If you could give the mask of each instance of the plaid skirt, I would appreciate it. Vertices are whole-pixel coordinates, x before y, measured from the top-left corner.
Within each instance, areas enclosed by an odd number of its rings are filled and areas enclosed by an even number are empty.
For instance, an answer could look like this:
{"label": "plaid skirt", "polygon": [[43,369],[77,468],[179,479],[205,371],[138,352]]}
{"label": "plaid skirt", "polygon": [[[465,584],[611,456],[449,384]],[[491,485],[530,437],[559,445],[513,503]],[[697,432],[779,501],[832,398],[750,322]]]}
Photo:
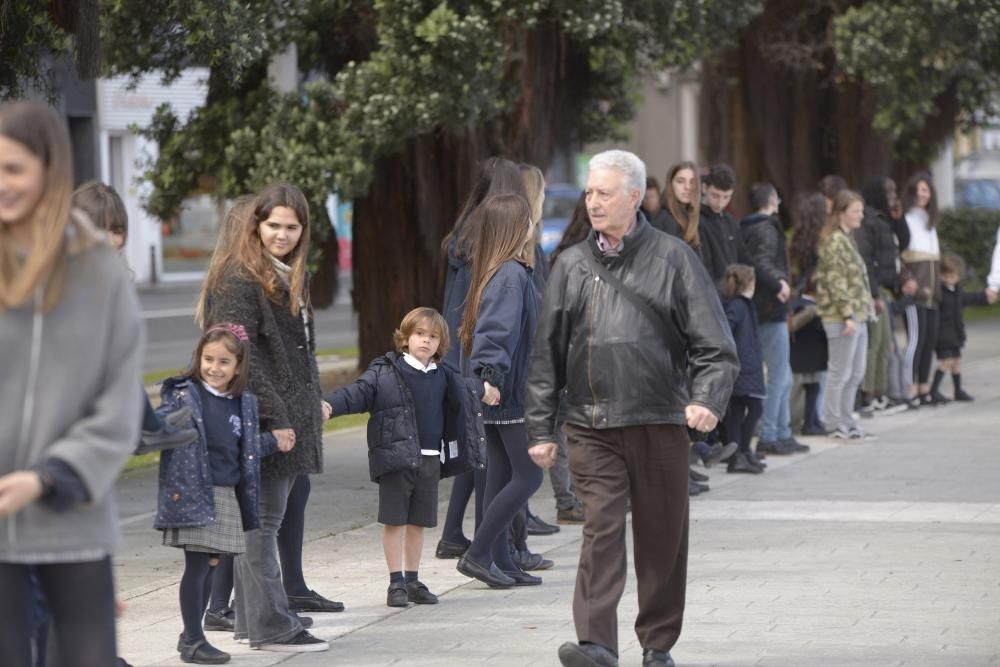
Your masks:
{"label": "plaid skirt", "polygon": [[215,520],[206,526],[175,528],[163,530],[163,544],[191,551],[222,554],[243,554],[246,549],[244,533],[239,505],[233,487],[223,487],[213,486]]}

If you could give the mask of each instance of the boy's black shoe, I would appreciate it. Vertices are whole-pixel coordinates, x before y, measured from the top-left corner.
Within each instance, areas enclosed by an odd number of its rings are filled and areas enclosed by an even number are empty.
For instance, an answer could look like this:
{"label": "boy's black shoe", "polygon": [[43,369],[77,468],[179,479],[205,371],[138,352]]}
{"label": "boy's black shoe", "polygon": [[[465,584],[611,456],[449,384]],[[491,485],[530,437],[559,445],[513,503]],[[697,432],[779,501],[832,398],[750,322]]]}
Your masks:
{"label": "boy's black shoe", "polygon": [[532,571],[549,569],[554,566],[554,562],[539,554],[534,553],[529,550],[520,550],[514,549],[511,555],[512,561],[516,566],[525,571]]}
{"label": "boy's black shoe", "polygon": [[206,639],[202,638],[189,643],[184,640],[183,635],[178,645],[178,649],[181,661],[186,663],[215,665],[228,663],[232,657],[229,654],[221,651],[208,643]]}
{"label": "boy's black shoe", "polygon": [[759,474],[763,472],[763,468],[752,464],[744,453],[740,452],[731,458],[727,465],[727,473],[740,473]]}
{"label": "boy's black shoe", "polygon": [[703,474],[696,471],[692,469],[689,469],[689,479],[695,482],[706,482],[710,479],[709,476]]}
{"label": "boy's black shoe", "polygon": [[759,440],[755,449],[758,453],[762,453],[770,455],[790,455],[797,452],[794,447],[777,440],[767,441]]}
{"label": "boy's black shoe", "polygon": [[810,451],[810,446],[798,441],[793,437],[789,437],[789,438],[778,440],[779,444],[786,446],[791,447],[794,453],[805,453]]}
{"label": "boy's black shoe", "polygon": [[430,592],[428,588],[421,582],[417,580],[405,584],[406,593],[409,601],[415,604],[437,604],[439,600],[437,596]]}
{"label": "boy's black shoe", "polygon": [[435,555],[438,559],[448,559],[459,558],[464,555],[471,543],[461,544],[454,543],[443,540],[440,540],[437,545]]}
{"label": "boy's black shoe", "polygon": [[527,534],[530,536],[543,536],[555,534],[560,531],[559,526],[547,523],[535,515],[529,514],[526,522]]}
{"label": "boy's black shoe", "polygon": [[310,612],[314,613],[333,612],[342,612],[345,608],[342,602],[329,600],[314,591],[310,590],[308,594],[303,596],[295,596],[291,595],[287,596],[290,611],[297,612]]}
{"label": "boy's black shoe", "polygon": [[689,479],[689,496],[695,496],[710,490],[708,485],[695,482]]}
{"label": "boy's black shoe", "polygon": [[738,448],[737,443],[731,442],[724,445],[721,443],[716,443],[710,446],[708,450],[701,454],[701,459],[703,464],[706,468],[710,468],[717,463],[728,459],[734,455]]}
{"label": "boy's black shoe", "polygon": [[235,611],[228,607],[216,611],[207,610],[204,617],[203,627],[205,631],[226,631],[230,632],[234,630],[235,622]]}
{"label": "boy's black shoe", "polygon": [[563,667],[618,667],[618,658],[611,650],[598,644],[588,643],[579,644],[567,641],[558,648],[558,657]]}
{"label": "boy's black shoe", "polygon": [[762,469],[766,469],[768,464],[764,461],[764,457],[759,455],[751,451],[746,453],[746,457],[749,462],[758,467]]}
{"label": "boy's black shoe", "polygon": [[675,663],[668,651],[661,651],[653,649],[644,649],[642,667],[675,667]]}
{"label": "boy's black shoe", "polygon": [[974,397],[969,394],[963,390],[957,390],[954,396],[954,400],[960,402],[969,402],[974,401]]}
{"label": "boy's black shoe", "polygon": [[394,582],[389,585],[387,593],[387,606],[392,607],[407,607],[409,603],[409,597],[406,584],[402,582]]}

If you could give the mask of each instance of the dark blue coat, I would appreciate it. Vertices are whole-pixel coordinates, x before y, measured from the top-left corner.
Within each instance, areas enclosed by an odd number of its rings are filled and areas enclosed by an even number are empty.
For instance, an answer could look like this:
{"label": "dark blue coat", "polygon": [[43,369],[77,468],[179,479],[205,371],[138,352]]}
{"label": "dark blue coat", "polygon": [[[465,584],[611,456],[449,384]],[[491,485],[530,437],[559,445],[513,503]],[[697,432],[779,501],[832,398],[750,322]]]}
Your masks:
{"label": "dark blue coat", "polygon": [[732,396],[749,396],[764,397],[766,393],[763,368],[758,339],[758,326],[756,309],[752,301],[742,296],[736,296],[724,303],[724,307],[733,336],[740,362],[740,371],[733,388]]}
{"label": "dark blue coat", "polygon": [[461,367],[461,347],[458,343],[458,331],[464,311],[464,306],[471,280],[471,264],[464,258],[456,255],[454,239],[449,246],[448,251],[442,314],[448,324],[450,339],[453,343],[445,356],[444,360],[456,368]]}
{"label": "dark blue coat", "polygon": [[[403,377],[400,365],[406,363],[398,353],[391,352],[372,361],[367,370],[353,383],[339,389],[324,399],[331,404],[335,416],[368,412],[370,416],[367,428],[371,480],[377,482],[385,473],[418,468],[422,457],[413,396]],[[438,365],[448,376],[444,458],[441,468],[441,478],[463,473],[474,468],[486,469],[485,433],[482,421],[481,383],[467,380],[451,366],[444,362]]]}
{"label": "dark blue coat", "polygon": [[524,412],[528,361],[537,321],[540,297],[530,268],[515,260],[509,260],[500,267],[484,288],[474,334],[471,354],[468,359],[463,359],[462,373],[493,385],[500,390],[501,400],[499,406],[484,406],[484,418],[487,422],[524,419]]}
{"label": "dark blue coat", "polygon": [[[200,395],[193,379],[187,375],[165,380],[161,390],[162,403],[157,411],[160,415],[172,412],[183,406],[191,407],[194,425],[201,437],[192,445],[162,452],[160,459],[158,505],[153,528],[160,529],[205,526],[215,519],[213,488]],[[244,531],[259,528],[259,495],[261,458],[277,451],[276,438],[270,433],[260,434],[257,398],[247,390],[241,397],[242,435],[240,441],[240,480],[235,489],[240,508]]]}

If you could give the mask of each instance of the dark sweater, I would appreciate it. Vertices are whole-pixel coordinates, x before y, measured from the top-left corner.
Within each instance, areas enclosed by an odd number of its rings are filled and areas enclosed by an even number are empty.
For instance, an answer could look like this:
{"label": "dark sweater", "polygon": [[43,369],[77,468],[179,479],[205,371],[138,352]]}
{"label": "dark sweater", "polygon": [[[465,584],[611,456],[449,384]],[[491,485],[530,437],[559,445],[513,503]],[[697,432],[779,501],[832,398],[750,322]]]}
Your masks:
{"label": "dark sweater", "polygon": [[709,206],[702,206],[700,211],[699,234],[701,245],[700,255],[704,265],[709,274],[717,284],[721,284],[727,267],[740,262],[742,258],[742,248],[739,225],[726,211],[716,214]]}
{"label": "dark sweater", "polygon": [[214,486],[232,487],[240,482],[240,439],[242,434],[241,409],[240,400],[235,398],[215,396],[201,384],[196,385],[202,401],[202,416],[205,430],[209,464]]}
{"label": "dark sweater", "polygon": [[439,368],[425,372],[412,367],[402,358],[398,363],[404,381],[413,397],[417,428],[421,450],[429,450],[440,451],[444,430],[446,410],[445,402],[447,397],[448,381],[445,372]]}

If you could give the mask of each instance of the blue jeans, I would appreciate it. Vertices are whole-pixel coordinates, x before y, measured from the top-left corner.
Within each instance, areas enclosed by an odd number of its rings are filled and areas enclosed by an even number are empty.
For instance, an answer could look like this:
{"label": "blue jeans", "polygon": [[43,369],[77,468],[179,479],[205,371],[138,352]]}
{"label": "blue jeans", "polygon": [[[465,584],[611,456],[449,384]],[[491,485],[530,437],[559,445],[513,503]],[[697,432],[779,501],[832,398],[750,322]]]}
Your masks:
{"label": "blue jeans", "polygon": [[760,441],[772,441],[792,438],[790,411],[790,396],[793,380],[790,364],[790,344],[787,323],[783,321],[763,323],[759,325],[759,338],[762,358],[767,374],[766,395],[760,433]]}

